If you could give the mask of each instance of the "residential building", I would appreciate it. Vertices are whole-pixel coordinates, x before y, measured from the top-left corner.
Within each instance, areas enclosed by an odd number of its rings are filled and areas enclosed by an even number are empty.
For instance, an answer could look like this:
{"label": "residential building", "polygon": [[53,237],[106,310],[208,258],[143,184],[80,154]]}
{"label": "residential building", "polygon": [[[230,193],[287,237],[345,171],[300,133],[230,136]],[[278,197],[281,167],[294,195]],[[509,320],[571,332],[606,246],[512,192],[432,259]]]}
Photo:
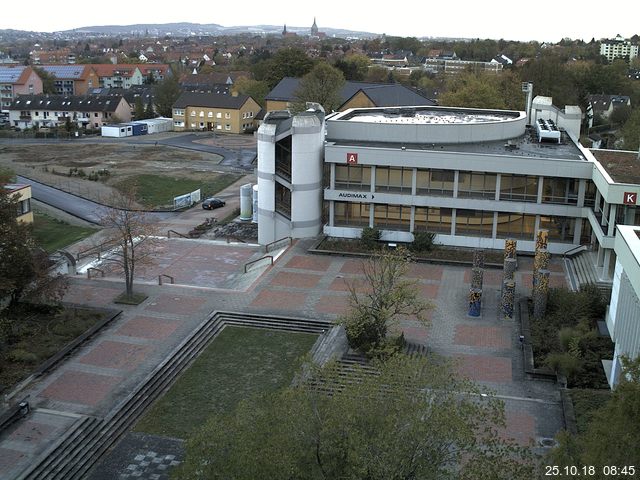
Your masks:
{"label": "residential building", "polygon": [[427,57],[422,60],[422,63],[425,71],[432,73],[455,74],[463,73],[470,70],[474,72],[499,73],[503,71],[503,64],[496,62],[466,61],[468,60],[441,58],[431,58]]}
{"label": "residential building", "polygon": [[500,64],[504,66],[508,66],[513,64],[513,60],[503,54],[497,54],[491,61],[491,63],[496,63]]}
{"label": "residential building", "polygon": [[615,109],[625,106],[631,107],[631,100],[629,96],[619,95],[601,95],[588,95],[589,108],[587,112],[589,116],[589,127],[593,127],[593,119],[596,115],[601,117],[603,119],[608,119]]}
{"label": "residential building", "polygon": [[9,120],[11,125],[21,129],[37,127],[56,127],[63,126],[70,122],[78,128],[85,129],[97,129],[106,123],[127,122],[131,120],[131,108],[123,97],[70,96],[50,95],[25,95],[19,97],[12,102],[9,111]]}
{"label": "residential building", "polygon": [[[309,112],[301,121],[286,112],[269,112],[258,132],[259,242],[266,243],[287,236],[315,235],[321,232],[331,237],[358,238],[365,226],[382,230],[382,240],[392,242],[411,242],[415,231],[435,232],[437,243],[459,247],[502,249],[506,238],[517,238],[519,251],[532,253],[535,248],[535,234],[540,229],[549,230],[549,253],[560,254],[577,247],[587,248],[594,273],[601,282],[611,283],[615,262],[614,241],[617,224],[640,224],[640,172],[637,153],[586,149],[577,142],[579,136],[555,123],[555,110],[540,109],[530,126],[525,112],[417,106],[394,108],[354,108],[325,117],[315,112],[318,121],[310,125]],[[301,205],[297,192],[316,191],[318,183],[324,187],[313,202],[307,196]],[[305,177],[318,169],[324,172],[322,179]],[[315,212],[302,217],[295,217],[293,212]],[[297,178],[296,172],[308,172]]]}
{"label": "residential building", "polygon": [[31,186],[26,184],[8,184],[3,187],[9,191],[13,198],[17,197],[18,202],[16,216],[17,221],[30,224],[34,222],[33,213],[31,209],[31,199],[32,197]]}
{"label": "residential building", "polygon": [[[400,84],[387,84],[346,81],[340,92],[340,97],[343,102],[337,111],[343,111],[349,108],[362,107],[379,107],[413,105],[434,105],[435,102],[421,95],[415,91]],[[267,112],[278,110],[285,110],[291,107],[296,101],[296,93],[299,87],[300,78],[284,77],[265,98]]]}
{"label": "residential building", "polygon": [[93,64],[92,66],[99,78],[99,85],[94,85],[104,88],[121,88],[128,89],[135,85],[142,85],[146,78],[136,64]]}
{"label": "residential building", "polygon": [[169,65],[165,64],[155,63],[151,63],[147,64],[141,64],[137,65],[146,82],[151,77],[155,83],[164,80],[167,76],[171,75],[171,71]]}
{"label": "residential building", "polygon": [[603,362],[609,383],[612,389],[620,379],[621,369],[621,358],[625,356],[632,359],[637,357],[640,353],[640,228],[636,225],[619,225],[614,246],[617,259],[616,259],[611,298],[606,317],[607,329],[615,345],[613,361],[609,362]]}
{"label": "residential building", "polygon": [[255,125],[255,118],[261,109],[258,103],[248,95],[189,92],[183,92],[173,106],[174,131],[193,130],[203,130],[230,133],[240,133],[253,130]]}
{"label": "residential building", "polygon": [[94,88],[99,86],[99,79],[95,70],[91,65],[42,65],[38,67],[54,77],[54,86],[57,94],[62,95],[85,95],[90,88]]}
{"label": "residential building", "polygon": [[618,35],[615,39],[602,40],[600,44],[600,55],[606,57],[608,61],[612,62],[615,58],[620,58],[632,60],[638,56],[639,49],[638,45],[631,42]]}
{"label": "residential building", "polygon": [[27,66],[0,66],[0,111],[7,113],[12,101],[19,95],[36,94],[41,94],[43,90],[42,80],[32,68]]}

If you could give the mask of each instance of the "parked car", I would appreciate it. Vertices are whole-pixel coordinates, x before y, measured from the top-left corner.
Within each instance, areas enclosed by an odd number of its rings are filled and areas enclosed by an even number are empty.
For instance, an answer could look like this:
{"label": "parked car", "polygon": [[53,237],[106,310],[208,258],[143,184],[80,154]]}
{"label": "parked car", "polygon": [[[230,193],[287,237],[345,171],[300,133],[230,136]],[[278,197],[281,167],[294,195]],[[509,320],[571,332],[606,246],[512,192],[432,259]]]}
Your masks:
{"label": "parked car", "polygon": [[218,198],[214,197],[210,197],[210,198],[205,199],[202,204],[202,208],[212,210],[218,208],[224,207],[226,203],[222,200]]}

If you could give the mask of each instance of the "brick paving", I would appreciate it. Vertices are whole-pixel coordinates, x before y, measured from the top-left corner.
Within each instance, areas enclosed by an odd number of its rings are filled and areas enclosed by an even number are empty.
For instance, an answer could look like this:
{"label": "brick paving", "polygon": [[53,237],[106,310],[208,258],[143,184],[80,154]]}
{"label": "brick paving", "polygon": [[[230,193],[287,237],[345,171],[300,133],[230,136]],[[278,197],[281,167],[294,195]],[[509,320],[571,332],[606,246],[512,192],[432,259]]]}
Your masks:
{"label": "brick paving", "polygon": [[[210,279],[194,274],[190,277],[194,287],[142,284],[135,286],[150,297],[138,306],[117,306],[124,311],[108,328],[83,346],[52,372],[25,388],[19,395],[29,394],[37,415],[37,408],[57,409],[66,414],[105,416],[137,385],[195,328],[214,310],[246,311],[302,317],[334,319],[348,308],[348,296],[345,281],[362,281],[362,260],[339,256],[319,256],[307,254],[306,249],[314,242],[303,240],[294,243],[272,267],[251,276],[242,276],[242,266],[247,254],[259,251],[235,246],[194,244],[181,250],[168,243],[165,247],[166,258],[160,258],[162,267],[186,271],[196,269]],[[507,409],[507,426],[505,433],[523,444],[530,438],[551,437],[564,426],[557,386],[548,383],[524,380],[521,352],[517,344],[518,327],[516,322],[502,320],[498,313],[500,271],[486,270],[481,318],[467,317],[467,298],[471,268],[420,264],[412,266],[407,277],[415,281],[422,296],[435,306],[428,314],[432,324],[427,327],[410,318],[402,319],[398,327],[410,341],[424,345],[431,350],[459,361],[459,370],[504,398]],[[0,478],[11,478],[53,442],[49,437],[62,435],[73,421],[67,419],[53,430],[46,426],[37,431],[27,420],[19,423],[8,435],[0,436]],[[113,307],[112,299],[123,291],[122,282],[114,279],[90,281],[78,276],[72,279],[65,301]],[[531,276],[528,260],[524,258],[516,275],[518,296],[529,295]],[[552,259],[552,285],[565,282],[560,261]],[[133,462],[128,456],[107,476],[94,478],[119,478]],[[230,278],[245,278],[236,291],[228,287]],[[226,290],[211,289],[211,284],[219,285],[223,276]],[[146,450],[166,455],[154,447]],[[144,446],[136,455],[145,453]]]}

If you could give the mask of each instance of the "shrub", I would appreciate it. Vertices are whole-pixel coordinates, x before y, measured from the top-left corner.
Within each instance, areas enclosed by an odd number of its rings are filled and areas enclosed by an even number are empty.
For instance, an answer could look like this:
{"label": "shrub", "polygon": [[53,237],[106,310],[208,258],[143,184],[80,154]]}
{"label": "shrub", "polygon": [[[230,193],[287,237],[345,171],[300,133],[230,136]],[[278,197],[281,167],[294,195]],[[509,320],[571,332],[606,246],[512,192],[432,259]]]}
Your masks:
{"label": "shrub", "polygon": [[431,232],[423,231],[414,232],[414,240],[410,247],[412,251],[420,253],[423,252],[428,252],[432,250],[434,246],[435,233]]}
{"label": "shrub", "polygon": [[379,247],[378,242],[381,237],[381,232],[379,229],[370,227],[365,227],[362,231],[360,240],[363,246],[368,249],[375,249]]}
{"label": "shrub", "polygon": [[38,362],[38,356],[33,353],[27,351],[22,349],[14,349],[9,352],[7,356],[10,361],[18,363],[24,363],[33,364]]}
{"label": "shrub", "polygon": [[571,381],[576,375],[582,371],[584,363],[582,359],[568,352],[561,353],[552,353],[547,356],[546,361],[546,365],[556,372],[566,377],[568,381]]}

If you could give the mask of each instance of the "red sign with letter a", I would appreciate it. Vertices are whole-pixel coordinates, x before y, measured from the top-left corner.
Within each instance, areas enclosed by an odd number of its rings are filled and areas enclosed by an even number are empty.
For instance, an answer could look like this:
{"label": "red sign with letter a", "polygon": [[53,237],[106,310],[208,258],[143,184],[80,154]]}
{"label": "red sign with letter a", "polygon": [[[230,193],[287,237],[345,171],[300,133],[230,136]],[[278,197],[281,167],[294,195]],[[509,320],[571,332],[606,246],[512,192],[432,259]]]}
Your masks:
{"label": "red sign with letter a", "polygon": [[347,153],[347,164],[349,164],[354,165],[358,163],[358,154],[356,153]]}
{"label": "red sign with letter a", "polygon": [[637,193],[629,192],[624,192],[623,204],[628,205],[636,205],[637,201]]}

